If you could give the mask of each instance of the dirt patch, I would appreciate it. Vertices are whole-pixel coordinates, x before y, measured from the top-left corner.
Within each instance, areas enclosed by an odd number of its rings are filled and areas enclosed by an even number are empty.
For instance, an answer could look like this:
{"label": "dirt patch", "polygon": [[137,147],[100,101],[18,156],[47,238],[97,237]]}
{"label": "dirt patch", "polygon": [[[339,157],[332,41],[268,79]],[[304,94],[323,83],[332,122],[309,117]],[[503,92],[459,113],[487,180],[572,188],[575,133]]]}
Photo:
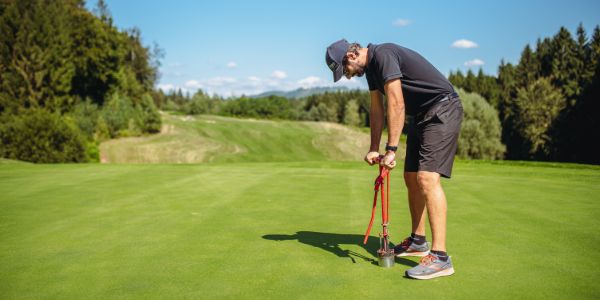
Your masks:
{"label": "dirt patch", "polygon": [[161,127],[160,134],[169,134],[174,132],[175,126],[172,124],[163,124]]}
{"label": "dirt patch", "polygon": [[104,142],[100,145],[100,163],[198,163],[207,161],[208,154],[216,151],[223,146],[212,140],[201,136],[192,129],[178,126],[172,123],[175,120],[180,120],[184,122],[195,121],[193,117],[188,118],[172,117],[164,114],[160,134],[138,137],[132,137],[115,139]]}

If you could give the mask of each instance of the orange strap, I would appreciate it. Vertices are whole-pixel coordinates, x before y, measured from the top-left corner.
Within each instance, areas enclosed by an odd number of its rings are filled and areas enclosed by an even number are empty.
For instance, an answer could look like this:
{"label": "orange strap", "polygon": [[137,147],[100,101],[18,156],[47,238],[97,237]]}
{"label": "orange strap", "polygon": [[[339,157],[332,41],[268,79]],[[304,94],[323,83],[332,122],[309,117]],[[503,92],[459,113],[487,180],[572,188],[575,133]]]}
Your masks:
{"label": "orange strap", "polygon": [[[380,165],[379,170],[379,174],[375,181],[374,192],[375,190],[373,202],[371,218],[367,229],[363,243],[366,244],[368,240],[372,227],[374,220],[377,202],[377,198],[379,190],[381,189],[382,213],[382,223],[387,225],[389,216],[388,214],[389,206],[389,182],[390,174],[389,170]],[[386,187],[387,193],[383,188],[384,181],[386,183]],[[386,228],[388,226],[384,226],[384,231],[387,231]],[[382,233],[387,236],[387,232]]]}

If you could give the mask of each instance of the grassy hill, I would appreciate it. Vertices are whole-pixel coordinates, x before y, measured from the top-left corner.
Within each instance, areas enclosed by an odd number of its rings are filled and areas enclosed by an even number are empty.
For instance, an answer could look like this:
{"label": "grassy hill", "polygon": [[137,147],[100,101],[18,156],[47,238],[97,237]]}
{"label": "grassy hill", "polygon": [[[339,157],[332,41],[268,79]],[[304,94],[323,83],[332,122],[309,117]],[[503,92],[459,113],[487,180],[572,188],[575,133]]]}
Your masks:
{"label": "grassy hill", "polygon": [[[213,162],[246,162],[307,161],[318,161],[333,160],[352,161],[361,160],[368,149],[370,141],[368,133],[338,124],[322,122],[305,122],[240,119],[215,116],[182,116],[163,114],[163,128],[161,134],[145,137],[122,138],[106,142],[101,145],[101,161],[108,163],[190,163]],[[381,143],[385,142],[385,135]]]}

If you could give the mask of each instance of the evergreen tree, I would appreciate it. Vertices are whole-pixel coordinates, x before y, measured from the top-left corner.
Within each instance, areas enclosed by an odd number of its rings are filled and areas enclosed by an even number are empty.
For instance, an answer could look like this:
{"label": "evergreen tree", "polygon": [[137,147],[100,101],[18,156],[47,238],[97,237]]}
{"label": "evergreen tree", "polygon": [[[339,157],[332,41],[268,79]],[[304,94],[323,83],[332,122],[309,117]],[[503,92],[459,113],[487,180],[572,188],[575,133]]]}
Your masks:
{"label": "evergreen tree", "polygon": [[534,53],[528,43],[525,47],[521,54],[521,57],[516,69],[516,79],[520,86],[527,86],[535,81],[539,72],[539,64],[535,52]]}
{"label": "evergreen tree", "polygon": [[500,101],[499,105],[500,111],[499,110],[501,121],[511,116],[511,101],[516,95],[516,90],[517,84],[516,77],[516,69],[511,63],[506,63],[502,60],[499,67],[499,72],[498,80],[500,87]]}
{"label": "evergreen tree", "polygon": [[98,1],[94,10],[94,12],[99,19],[103,22],[110,26],[112,26],[113,22],[112,16],[108,7],[108,6],[104,0],[98,0]]}
{"label": "evergreen tree", "polygon": [[482,68],[479,68],[476,79],[475,89],[474,90],[478,93],[482,95],[487,90],[485,76],[483,73],[483,72]]}
{"label": "evergreen tree", "polygon": [[562,27],[552,41],[552,50],[553,54],[552,63],[552,75],[551,77],[553,85],[559,88],[567,100],[567,108],[574,105],[576,97],[580,94],[581,90],[579,84],[577,53],[577,46],[570,33],[566,28]]}
{"label": "evergreen tree", "polygon": [[459,70],[458,69],[456,73],[454,73],[451,71],[448,78],[449,80],[455,87],[464,88],[465,84],[465,78],[461,71]]}
{"label": "evergreen tree", "polygon": [[99,105],[103,104],[111,90],[117,87],[119,83],[118,76],[118,72],[124,61],[123,46],[119,32],[113,27],[109,26],[96,18],[91,14],[85,11],[78,11],[73,13],[72,26],[77,29],[72,32],[71,37],[73,44],[72,50],[74,54],[72,60],[75,65],[75,74],[72,83],[72,88],[71,93],[75,96],[83,99],[88,96],[94,103]]}
{"label": "evergreen tree", "polygon": [[591,60],[591,48],[588,42],[585,30],[582,24],[580,23],[577,29],[577,43],[576,58],[578,79],[579,85],[582,90],[586,88],[591,82],[594,72],[593,66],[595,65]]}
{"label": "evergreen tree", "polygon": [[[598,70],[600,67],[600,26],[596,26],[592,35],[591,41],[589,43],[587,47],[588,56],[588,63],[585,64],[587,68],[586,73],[597,74]],[[591,77],[597,76],[596,74]]]}
{"label": "evergreen tree", "polygon": [[464,87],[465,91],[470,92],[472,92],[476,90],[477,89],[476,84],[476,78],[472,70],[470,69],[469,69],[465,78]]}
{"label": "evergreen tree", "polygon": [[550,38],[545,38],[542,40],[538,39],[536,45],[536,50],[537,58],[539,62],[539,71],[536,78],[545,77],[550,77],[552,74],[552,42]]}
{"label": "evergreen tree", "polygon": [[499,72],[498,80],[500,87],[500,94],[498,106],[499,117],[502,123],[502,142],[507,146],[506,158],[511,159],[519,159],[520,157],[522,141],[519,135],[514,131],[515,113],[515,105],[513,100],[516,96],[517,83],[516,78],[516,69],[511,63],[506,63],[502,60],[499,67]]}
{"label": "evergreen tree", "polygon": [[570,124],[571,124],[569,132],[573,138],[566,146],[560,158],[565,160],[597,164],[600,164],[600,129],[600,119],[598,115],[600,108],[600,27],[596,26],[588,46],[589,51],[588,68],[594,68],[594,72],[591,81],[585,88],[573,111]]}

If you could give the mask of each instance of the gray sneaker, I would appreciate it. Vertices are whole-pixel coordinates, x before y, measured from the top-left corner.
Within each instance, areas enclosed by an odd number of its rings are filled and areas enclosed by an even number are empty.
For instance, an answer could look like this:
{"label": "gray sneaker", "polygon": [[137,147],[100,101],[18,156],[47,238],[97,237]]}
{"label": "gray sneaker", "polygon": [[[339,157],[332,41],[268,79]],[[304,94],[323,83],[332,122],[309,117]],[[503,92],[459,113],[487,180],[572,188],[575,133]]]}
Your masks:
{"label": "gray sneaker", "polygon": [[421,257],[425,256],[429,254],[429,248],[427,242],[423,243],[422,245],[418,245],[414,243],[412,237],[407,237],[402,243],[394,247],[394,251],[395,255],[399,257],[404,256],[417,256]]}
{"label": "gray sneaker", "polygon": [[439,277],[444,276],[448,276],[454,274],[453,264],[452,266],[451,258],[449,256],[447,261],[442,261],[435,253],[431,253],[421,259],[419,265],[406,271],[406,276],[417,279],[430,279]]}

